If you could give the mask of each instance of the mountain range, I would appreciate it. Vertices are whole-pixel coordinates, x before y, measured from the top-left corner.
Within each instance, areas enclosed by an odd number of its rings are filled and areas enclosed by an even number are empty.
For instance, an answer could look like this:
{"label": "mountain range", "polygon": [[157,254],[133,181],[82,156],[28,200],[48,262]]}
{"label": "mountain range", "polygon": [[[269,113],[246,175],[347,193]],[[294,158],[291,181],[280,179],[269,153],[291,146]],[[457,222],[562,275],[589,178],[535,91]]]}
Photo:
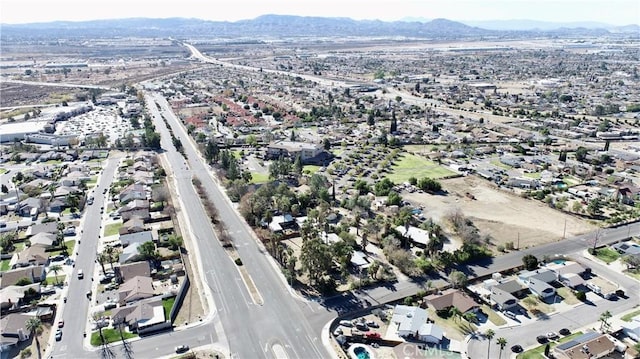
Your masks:
{"label": "mountain range", "polygon": [[264,15],[253,19],[232,22],[182,18],[169,18],[163,19],[137,18],[83,21],[79,22],[61,21],[42,23],[18,24],[1,24],[1,37],[5,39],[40,38],[44,39],[61,38],[90,38],[135,36],[140,37],[169,37],[182,38],[186,37],[253,38],[308,37],[393,37],[450,39],[536,35],[559,36],[568,34],[573,35],[605,35],[613,33],[640,33],[640,28],[637,24],[624,27],[613,27],[605,24],[589,23],[557,24],[563,26],[553,27],[548,23],[525,20],[517,20],[497,22],[470,22],[464,23],[444,19],[401,21],[355,20],[349,18],[315,17],[284,15]]}

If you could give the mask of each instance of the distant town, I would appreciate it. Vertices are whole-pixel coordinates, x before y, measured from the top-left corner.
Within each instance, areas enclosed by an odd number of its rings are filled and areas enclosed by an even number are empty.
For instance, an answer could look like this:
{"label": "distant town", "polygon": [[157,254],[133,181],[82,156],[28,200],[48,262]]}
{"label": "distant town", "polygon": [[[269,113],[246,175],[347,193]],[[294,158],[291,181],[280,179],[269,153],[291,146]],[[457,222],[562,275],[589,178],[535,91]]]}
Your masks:
{"label": "distant town", "polygon": [[[595,29],[544,31],[485,30],[441,19],[422,25],[398,22],[374,25],[273,15],[231,25],[194,23],[191,36],[186,25],[139,20],[129,35],[118,25],[78,23],[75,32],[55,24],[3,26],[0,87],[0,309],[0,353],[3,358],[409,358],[640,358],[640,91],[639,36],[633,31]],[[310,30],[295,37],[290,27],[306,20]],[[221,33],[206,34],[206,25]]]}

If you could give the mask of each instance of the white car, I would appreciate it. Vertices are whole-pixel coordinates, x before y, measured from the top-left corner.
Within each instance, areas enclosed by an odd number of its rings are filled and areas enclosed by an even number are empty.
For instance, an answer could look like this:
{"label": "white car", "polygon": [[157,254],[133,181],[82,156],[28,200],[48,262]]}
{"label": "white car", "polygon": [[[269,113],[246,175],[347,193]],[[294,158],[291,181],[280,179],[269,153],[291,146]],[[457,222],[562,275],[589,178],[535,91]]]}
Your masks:
{"label": "white car", "polygon": [[338,323],[341,325],[347,327],[353,327],[353,323],[350,321],[346,320],[342,320]]}

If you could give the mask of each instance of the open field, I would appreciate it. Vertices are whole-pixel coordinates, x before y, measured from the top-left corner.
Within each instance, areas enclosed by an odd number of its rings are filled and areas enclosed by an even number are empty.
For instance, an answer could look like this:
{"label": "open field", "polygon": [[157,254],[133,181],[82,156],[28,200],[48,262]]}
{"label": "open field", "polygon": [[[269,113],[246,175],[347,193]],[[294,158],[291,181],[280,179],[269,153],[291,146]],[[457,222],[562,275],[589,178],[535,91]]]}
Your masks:
{"label": "open field", "polygon": [[[425,216],[433,218],[442,223],[445,216],[453,210],[460,209],[464,215],[469,216],[480,231],[481,235],[490,234],[495,245],[511,242],[517,247],[519,237],[519,247],[523,248],[558,240],[562,238],[566,222],[566,236],[569,237],[596,229],[593,225],[586,221],[557,211],[539,202],[525,199],[517,195],[497,189],[489,182],[474,176],[442,180],[443,189],[449,191],[448,195],[433,195],[424,193],[402,194],[415,205],[423,205]],[[469,199],[465,196],[467,192],[474,196],[476,200]],[[542,229],[540,223],[545,223]]]}
{"label": "open field", "polygon": [[252,172],[251,175],[252,176],[250,184],[251,183],[257,184],[260,183],[265,183],[269,181],[269,175],[267,174],[256,172]]}
{"label": "open field", "polygon": [[395,183],[398,184],[406,182],[409,178],[414,177],[418,179],[426,177],[434,179],[438,179],[454,175],[456,175],[456,173],[432,161],[416,155],[406,153],[402,155],[400,160],[394,165],[391,173],[385,176]]}

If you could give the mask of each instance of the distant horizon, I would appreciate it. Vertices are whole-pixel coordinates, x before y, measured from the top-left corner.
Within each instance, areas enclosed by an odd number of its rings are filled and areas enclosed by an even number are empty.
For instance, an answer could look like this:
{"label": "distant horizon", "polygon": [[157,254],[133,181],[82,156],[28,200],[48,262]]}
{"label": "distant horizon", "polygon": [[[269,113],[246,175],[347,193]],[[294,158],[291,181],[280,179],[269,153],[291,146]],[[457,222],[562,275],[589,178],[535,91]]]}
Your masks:
{"label": "distant horizon", "polygon": [[268,1],[252,0],[160,0],[61,0],[56,2],[45,0],[3,0],[0,9],[0,24],[7,25],[54,22],[61,21],[76,22],[100,20],[117,20],[135,18],[165,19],[170,18],[189,18],[208,21],[226,21],[233,22],[253,19],[265,15],[309,16],[331,18],[348,18],[356,20],[404,21],[408,18],[433,19],[442,18],[459,22],[514,21],[530,21],[556,23],[600,23],[613,26],[640,25],[640,2],[633,0],[485,0],[327,0],[274,0]]}

